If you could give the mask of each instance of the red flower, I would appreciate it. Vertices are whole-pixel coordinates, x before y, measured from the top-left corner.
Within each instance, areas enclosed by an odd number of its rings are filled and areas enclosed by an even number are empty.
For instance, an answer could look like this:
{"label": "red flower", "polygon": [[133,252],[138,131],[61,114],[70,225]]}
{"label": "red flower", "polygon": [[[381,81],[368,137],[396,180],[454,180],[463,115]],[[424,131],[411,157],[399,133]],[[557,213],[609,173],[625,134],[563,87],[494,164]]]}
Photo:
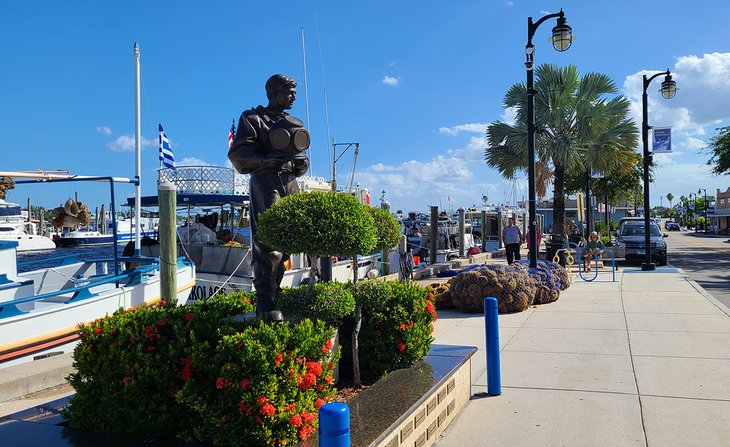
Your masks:
{"label": "red flower", "polygon": [[410,326],[408,324],[402,323],[399,325],[399,329],[404,330],[410,329],[409,328]]}
{"label": "red flower", "polygon": [[149,352],[151,352],[155,350],[155,347],[153,346],[148,346],[147,348],[146,346],[146,351]]}
{"label": "red flower", "polygon": [[406,348],[406,346],[404,342],[400,341],[401,342],[398,342],[396,346],[399,352],[403,352]]}
{"label": "red flower", "polygon": [[218,377],[215,384],[217,389],[222,389],[225,383],[224,379],[222,377]]}
{"label": "red flower", "polygon": [[192,376],[192,364],[190,359],[188,358],[183,358],[179,360],[179,362],[183,367],[180,373],[180,376],[181,380],[185,381],[189,380]]}
{"label": "red flower", "polygon": [[425,309],[427,313],[431,314],[432,317],[435,322],[438,318],[438,316],[434,306],[431,301],[427,301]]}
{"label": "red flower", "polygon": [[195,318],[196,316],[196,314],[192,312],[187,312],[189,313],[185,313],[183,317],[184,317],[185,321],[189,321]]}
{"label": "red flower", "polygon": [[131,377],[124,377],[123,382],[123,383],[126,388],[129,384],[131,380]]}
{"label": "red flower", "polygon": [[307,362],[306,365],[307,371],[312,373],[316,376],[319,377],[322,373],[322,366],[320,362]]}
{"label": "red flower", "polygon": [[316,377],[313,373],[309,372],[305,374],[305,375],[297,384],[300,389],[304,390],[316,384]]}
{"label": "red flower", "polygon": [[163,307],[167,305],[167,301],[163,300],[162,300],[158,303],[160,304],[158,305]]}
{"label": "red flower", "polygon": [[306,412],[302,412],[301,415],[302,421],[303,419],[304,424],[311,424],[316,418],[312,413]]}
{"label": "red flower", "polygon": [[276,356],[275,361],[275,366],[279,366],[281,363],[284,357],[283,354],[280,353]]}
{"label": "red flower", "polygon": [[241,389],[245,390],[246,389],[249,387],[250,383],[249,379],[245,378],[240,382],[240,385]]}
{"label": "red flower", "polygon": [[268,403],[267,403],[263,405],[259,411],[263,415],[271,417],[275,415],[276,410],[275,408],[272,404]]}
{"label": "red flower", "polygon": [[94,332],[96,336],[100,336],[102,333],[102,328],[99,326],[97,326],[94,330]]}
{"label": "red flower", "polygon": [[253,409],[249,407],[242,402],[240,403],[239,404],[239,412],[242,416],[245,412],[246,415],[251,415],[253,411]]}
{"label": "red flower", "polygon": [[323,398],[319,398],[314,402],[314,406],[317,408],[319,408],[322,406],[326,403]]}
{"label": "red flower", "polygon": [[305,441],[308,437],[313,431],[313,428],[308,426],[303,426],[299,428],[298,432],[298,436],[301,441]]}
{"label": "red flower", "polygon": [[429,293],[429,295],[427,297],[428,300],[433,300],[434,296],[434,294],[433,293]]}
{"label": "red flower", "polygon": [[290,412],[294,411],[296,407],[296,403],[291,403],[291,404],[285,407],[283,411]]}
{"label": "red flower", "polygon": [[256,398],[256,402],[259,404],[263,404],[268,402],[268,400],[266,396],[265,395],[261,395]]}
{"label": "red flower", "polygon": [[326,342],[322,347],[322,352],[325,353],[329,352],[332,348],[333,347],[333,343],[331,339],[330,339],[326,341]]}
{"label": "red flower", "polygon": [[295,427],[299,427],[301,424],[302,426],[302,419],[300,415],[296,414],[293,414],[289,420],[290,425],[294,426]]}
{"label": "red flower", "polygon": [[325,377],[325,381],[326,383],[331,385],[333,383],[333,379],[332,375],[326,375]]}

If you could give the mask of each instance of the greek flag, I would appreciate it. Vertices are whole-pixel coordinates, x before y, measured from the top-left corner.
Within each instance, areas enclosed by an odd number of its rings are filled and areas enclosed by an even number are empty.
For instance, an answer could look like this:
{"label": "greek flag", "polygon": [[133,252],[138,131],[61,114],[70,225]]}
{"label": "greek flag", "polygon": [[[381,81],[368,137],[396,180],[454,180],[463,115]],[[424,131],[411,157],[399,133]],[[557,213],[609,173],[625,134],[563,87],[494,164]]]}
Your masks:
{"label": "greek flag", "polygon": [[169,140],[164,132],[162,125],[158,123],[159,127],[159,159],[163,167],[168,168],[175,169],[174,157]]}

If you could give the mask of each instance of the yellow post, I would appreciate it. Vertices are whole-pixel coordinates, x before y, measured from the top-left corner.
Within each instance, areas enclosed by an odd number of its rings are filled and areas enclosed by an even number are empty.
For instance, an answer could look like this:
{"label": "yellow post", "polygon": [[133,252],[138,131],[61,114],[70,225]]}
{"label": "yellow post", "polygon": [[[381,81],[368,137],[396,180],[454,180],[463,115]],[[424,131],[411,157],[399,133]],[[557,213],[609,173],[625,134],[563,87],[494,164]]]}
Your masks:
{"label": "yellow post", "polygon": [[160,298],[171,303],[177,303],[177,286],[176,282],[177,264],[176,217],[176,189],[175,185],[166,181],[158,184],[159,219],[160,251],[160,270],[161,274],[160,283]]}

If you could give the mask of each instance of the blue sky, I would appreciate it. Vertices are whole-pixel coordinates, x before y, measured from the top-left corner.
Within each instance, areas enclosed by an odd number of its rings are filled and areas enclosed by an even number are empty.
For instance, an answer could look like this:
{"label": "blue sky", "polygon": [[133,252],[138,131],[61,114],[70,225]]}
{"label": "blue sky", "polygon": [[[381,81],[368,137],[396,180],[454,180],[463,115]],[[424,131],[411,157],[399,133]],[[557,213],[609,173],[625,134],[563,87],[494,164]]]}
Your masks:
{"label": "blue sky", "polygon": [[[655,126],[674,126],[674,154],[657,156],[660,163],[651,190],[652,207],[670,192],[676,197],[705,188],[709,193],[730,187],[730,177],[712,177],[700,150],[719,126],[730,124],[730,49],[726,35],[730,4],[723,0],[688,3],[675,0],[594,2],[582,1],[486,0],[398,2],[378,0],[363,2],[288,1],[272,2],[217,1],[5,2],[0,20],[0,38],[3,43],[3,68],[0,72],[0,170],[67,169],[76,174],[134,176],[134,155],[130,143],[134,130],[132,44],[139,41],[142,57],[143,194],[154,194],[157,163],[157,122],[164,125],[178,163],[226,166],[226,139],[231,122],[245,109],[267,102],[263,86],[269,75],[282,72],[299,80],[299,97],[290,113],[305,119],[305,104],[301,28],[306,33],[307,71],[314,174],[331,179],[324,103],[326,91],[330,139],[361,143],[355,181],[371,189],[376,199],[383,188],[394,209],[425,210],[431,204],[454,208],[479,204],[483,194],[493,203],[512,203],[527,196],[525,180],[506,181],[482,162],[486,123],[511,118],[500,103],[511,84],[525,81],[524,50],[528,15],[537,19],[562,7],[577,39],[568,52],[556,53],[547,40],[555,20],[544,23],[536,33],[536,63],[575,64],[582,73],[596,71],[608,74],[634,103],[633,114],[640,123],[641,74],[671,69],[680,90],[672,101],[663,100],[657,92],[662,79],[656,79],[649,89],[649,123]],[[75,193],[92,207],[108,200],[106,187],[62,184],[55,187],[25,186],[11,193],[10,200],[56,206]],[[349,180],[352,160],[349,152],[337,166],[339,184]],[[118,196],[133,195],[132,187],[122,187]]]}

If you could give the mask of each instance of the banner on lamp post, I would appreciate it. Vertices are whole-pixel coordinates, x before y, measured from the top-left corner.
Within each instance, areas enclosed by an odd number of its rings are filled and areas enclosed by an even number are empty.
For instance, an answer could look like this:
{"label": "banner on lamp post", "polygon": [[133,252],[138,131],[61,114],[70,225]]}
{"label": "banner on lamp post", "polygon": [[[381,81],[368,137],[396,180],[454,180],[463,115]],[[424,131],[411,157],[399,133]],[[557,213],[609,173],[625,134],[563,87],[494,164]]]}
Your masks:
{"label": "banner on lamp post", "polygon": [[671,143],[671,128],[667,127],[668,128],[653,128],[653,149],[652,153],[668,153],[672,152]]}

